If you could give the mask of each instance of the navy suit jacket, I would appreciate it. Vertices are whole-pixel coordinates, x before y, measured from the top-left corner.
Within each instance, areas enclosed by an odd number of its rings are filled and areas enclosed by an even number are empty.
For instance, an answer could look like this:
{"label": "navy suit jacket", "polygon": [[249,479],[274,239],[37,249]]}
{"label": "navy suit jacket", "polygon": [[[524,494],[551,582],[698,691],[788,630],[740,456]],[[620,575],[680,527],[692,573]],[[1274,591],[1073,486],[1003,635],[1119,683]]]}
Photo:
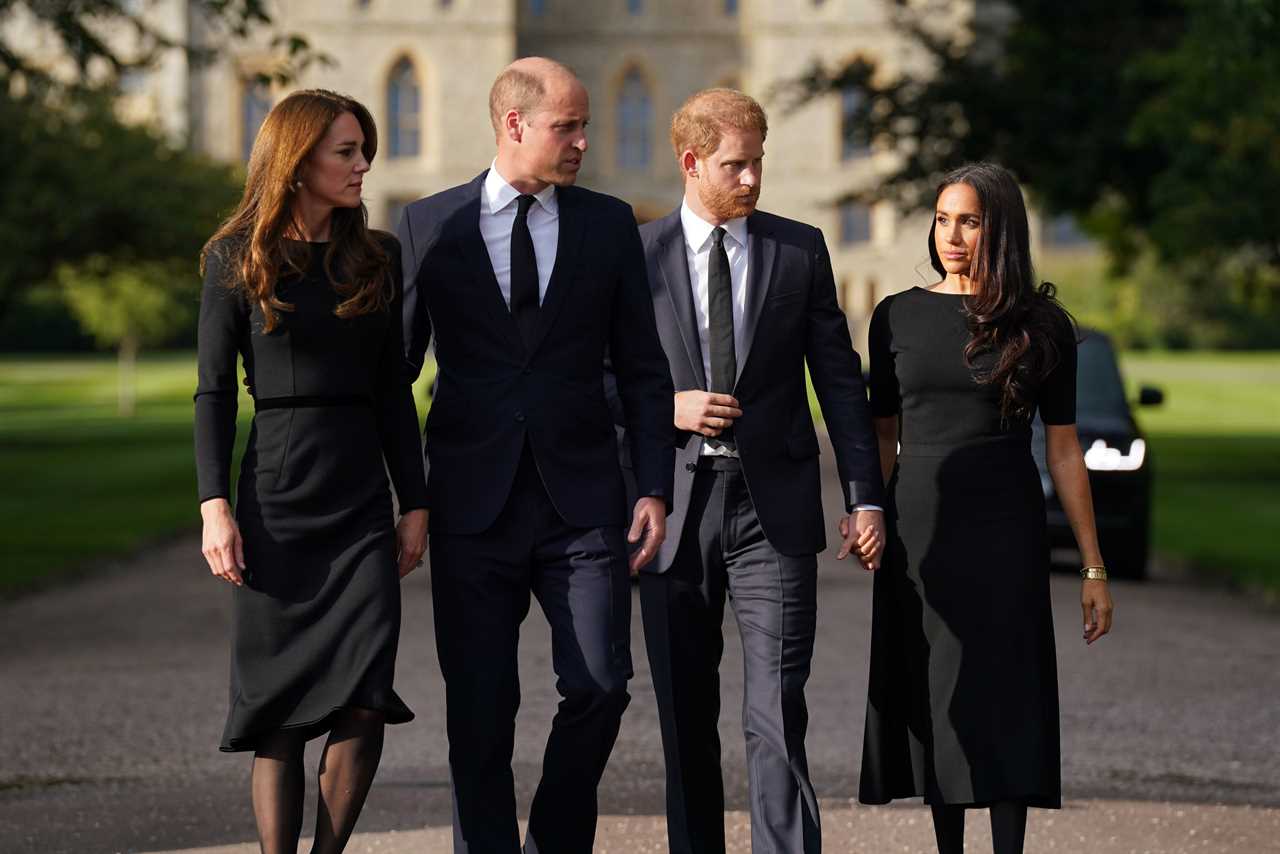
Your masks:
{"label": "navy suit jacket", "polygon": [[673,462],[673,393],[670,374],[657,334],[637,228],[631,209],[620,200],[573,186],[558,188],[559,228],[556,261],[540,311],[538,331],[527,347],[500,290],[478,225],[484,172],[468,183],[414,202],[405,209],[399,229],[404,269],[404,335],[410,372],[416,377],[433,336],[439,380],[425,429],[428,501],[434,531],[470,535],[490,528],[505,503],[527,442],[544,485],[559,515],[571,526],[589,528],[629,522],[613,424],[602,381],[605,356],[611,357],[639,495],[659,497],[670,504]]}
{"label": "navy suit jacket", "polygon": [[[742,350],[737,357],[738,373],[733,393],[744,411],[733,427],[744,476],[764,533],[775,550],[788,555],[814,554],[825,548],[826,536],[821,502],[819,446],[808,404],[805,374],[807,364],[834,450],[847,506],[884,503],[878,451],[858,355],[853,348],[845,316],[838,305],[829,253],[819,229],[757,210],[747,218],[750,248]],[[707,388],[679,209],[641,227],[650,295],[674,387],[678,391]],[[660,573],[669,568],[679,545],[703,438],[697,433],[677,431],[673,507],[660,556],[644,569]]]}

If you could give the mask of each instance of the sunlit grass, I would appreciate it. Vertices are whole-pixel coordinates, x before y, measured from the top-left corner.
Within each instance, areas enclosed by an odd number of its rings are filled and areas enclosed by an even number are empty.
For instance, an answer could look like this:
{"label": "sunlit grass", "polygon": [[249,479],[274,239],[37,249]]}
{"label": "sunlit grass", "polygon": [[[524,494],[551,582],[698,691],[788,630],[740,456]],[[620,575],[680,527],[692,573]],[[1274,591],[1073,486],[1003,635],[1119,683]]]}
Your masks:
{"label": "sunlit grass", "polygon": [[1138,385],[1159,385],[1167,395],[1164,405],[1138,410],[1138,417],[1147,432],[1155,465],[1153,539],[1157,552],[1186,560],[1204,571],[1250,585],[1280,592],[1280,560],[1275,553],[1276,527],[1280,519],[1280,353],[1185,353],[1163,354],[1131,353],[1122,357],[1122,368],[1135,398]]}
{"label": "sunlit grass", "polygon": [[[125,419],[117,414],[118,379],[114,360],[108,356],[43,357],[35,358],[0,357],[0,484],[0,540],[4,557],[0,572],[0,594],[31,588],[77,572],[91,572],[106,560],[199,525],[192,442],[193,395],[196,380],[193,354],[180,353],[146,357],[138,363],[136,415]],[[238,438],[242,450],[253,408],[247,394],[242,391]],[[431,376],[424,376],[416,390],[423,394]],[[425,417],[425,406],[420,395],[420,417]]]}
{"label": "sunlit grass", "polygon": [[[1121,361],[1131,399],[1136,400],[1140,385],[1155,385],[1165,391],[1165,403],[1157,407],[1135,408],[1135,415],[1148,435],[1154,467],[1153,545],[1157,554],[1188,562],[1202,572],[1280,594],[1280,558],[1275,554],[1276,531],[1280,521],[1280,353],[1145,352],[1123,354]],[[816,420],[821,416],[811,387],[809,401]]]}
{"label": "sunlit grass", "polygon": [[[137,415],[125,419],[116,414],[117,375],[111,356],[0,358],[0,511],[0,593],[26,589],[80,571],[92,571],[106,560],[199,525],[191,438],[195,368],[190,352],[146,357],[138,364]],[[1126,354],[1121,362],[1133,397],[1142,383],[1162,386],[1167,403],[1136,413],[1149,436],[1155,467],[1154,545],[1157,553],[1187,560],[1205,571],[1280,591],[1280,560],[1274,556],[1275,527],[1280,517],[1280,354]],[[425,418],[432,365],[415,387],[420,418]],[[253,406],[242,393],[239,437],[242,445]]]}

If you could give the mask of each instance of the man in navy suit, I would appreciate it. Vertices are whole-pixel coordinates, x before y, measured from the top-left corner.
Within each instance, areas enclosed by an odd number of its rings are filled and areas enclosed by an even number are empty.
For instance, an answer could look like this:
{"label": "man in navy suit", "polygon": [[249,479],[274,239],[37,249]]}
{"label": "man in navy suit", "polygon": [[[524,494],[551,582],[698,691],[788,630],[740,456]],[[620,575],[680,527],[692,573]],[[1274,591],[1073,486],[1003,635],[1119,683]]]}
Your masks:
{"label": "man in navy suit", "polygon": [[[513,63],[495,81],[489,98],[498,151],[491,168],[469,183],[409,204],[399,227],[405,274],[404,324],[408,363],[416,375],[434,335],[439,384],[426,425],[431,570],[437,646],[445,683],[456,853],[512,854],[520,849],[511,762],[519,694],[517,636],[533,595],[551,625],[553,661],[561,700],[546,747],[542,776],[532,803],[524,850],[530,854],[586,854],[592,850],[596,820],[596,790],[628,702],[630,595],[626,536],[636,548],[629,561],[632,571],[652,559],[663,540],[672,487],[673,386],[655,326],[636,221],[626,203],[573,186],[587,147],[588,96],[570,70],[548,59],[526,58]],[[628,433],[638,497],[628,517],[613,427],[602,379],[606,353],[611,361]]]}
{"label": "man in navy suit", "polygon": [[840,519],[841,559],[853,552],[867,569],[876,568],[884,544],[882,478],[860,365],[837,301],[829,253],[818,228],[755,210],[761,185],[767,118],[757,102],[734,90],[712,88],[692,96],[672,120],[672,141],[685,188],[683,203],[668,216],[641,226],[654,312],[675,388],[676,459],[669,535],[640,578],[644,628],[659,710],[666,766],[669,841],[672,854],[725,852],[720,744],[717,734],[723,608],[728,597],[736,616],[745,658],[744,726],[750,790],[753,851],[818,852],[821,842],[817,801],[809,777],[804,742],[807,719],[804,689],[809,673],[816,625],[816,554],[825,547],[817,442],[806,396],[805,367],[809,369],[836,457],[848,515]]}

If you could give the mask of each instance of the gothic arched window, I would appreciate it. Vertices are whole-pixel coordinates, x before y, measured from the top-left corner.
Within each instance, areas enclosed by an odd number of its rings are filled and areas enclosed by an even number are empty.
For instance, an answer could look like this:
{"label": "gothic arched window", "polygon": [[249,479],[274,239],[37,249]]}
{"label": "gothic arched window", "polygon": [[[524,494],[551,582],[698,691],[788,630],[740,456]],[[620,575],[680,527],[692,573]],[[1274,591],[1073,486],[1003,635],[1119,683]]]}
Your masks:
{"label": "gothic arched window", "polygon": [[841,159],[847,161],[870,155],[870,148],[865,141],[865,135],[857,125],[858,117],[865,101],[863,94],[860,90],[851,87],[842,90],[840,94],[841,134]]}
{"label": "gothic arched window", "polygon": [[258,131],[273,105],[268,85],[259,80],[251,79],[244,82],[241,95],[241,154],[245,162],[249,160]]}
{"label": "gothic arched window", "polygon": [[840,244],[846,246],[851,246],[870,242],[872,235],[872,225],[871,208],[864,203],[854,200],[845,200],[839,204]]}
{"label": "gothic arched window", "polygon": [[651,155],[652,103],[646,82],[638,69],[632,68],[625,74],[619,91],[616,122],[617,136],[616,164],[619,169],[625,171],[644,171],[649,168]]}
{"label": "gothic arched window", "polygon": [[401,58],[393,68],[389,76],[387,88],[387,109],[388,153],[391,158],[413,157],[419,155],[421,148],[421,117],[420,113],[421,93],[413,63],[407,58]]}

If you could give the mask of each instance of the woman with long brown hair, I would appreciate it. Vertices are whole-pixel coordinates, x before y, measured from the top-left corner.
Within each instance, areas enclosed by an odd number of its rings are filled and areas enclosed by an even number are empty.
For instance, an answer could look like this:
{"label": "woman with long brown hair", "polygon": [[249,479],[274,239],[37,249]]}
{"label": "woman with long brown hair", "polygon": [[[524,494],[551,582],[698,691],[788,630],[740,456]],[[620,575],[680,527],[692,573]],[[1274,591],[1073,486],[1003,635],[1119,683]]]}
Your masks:
{"label": "woman with long brown hair", "polygon": [[[253,751],[252,798],[263,852],[297,851],[305,791],[303,753],[306,740],[328,733],[320,767],[315,852],[341,852],[353,828],[380,761],[385,723],[404,723],[414,716],[392,688],[400,622],[399,579],[417,566],[426,541],[426,490],[415,405],[403,366],[399,248],[393,236],[369,231],[361,196],[362,181],[377,150],[376,130],[368,110],[350,98],[318,89],[288,95],[268,114],[254,144],[241,205],[206,244],[201,260],[204,282],[199,324],[195,440],[204,553],[213,574],[233,585],[234,623],[230,709],[221,745],[223,751]],[[242,359],[255,410],[231,511],[229,477],[236,427],[238,357]],[[390,470],[402,516],[396,525],[385,471]]]}
{"label": "woman with long brown hair", "polygon": [[1037,285],[1030,258],[1027,214],[1020,189],[1008,170],[980,162],[951,172],[939,187],[929,239],[930,260],[942,281],[889,296],[875,308],[870,332],[871,403],[888,491],[888,545],[874,584],[871,668],[860,789],[864,804],[921,796],[931,806],[940,854],[962,853],[965,808],[989,807],[995,854],[1022,852],[1028,806],[1058,808],[1061,800],[1057,678],[1049,583],[1049,554],[1042,487],[1031,450],[1032,420],[1037,411],[1045,426],[1048,467],[1082,554],[1084,641],[1091,644],[1111,629],[1112,605],[1096,535],[1087,473],[1075,428],[1076,340],[1074,326],[1048,283]]}

